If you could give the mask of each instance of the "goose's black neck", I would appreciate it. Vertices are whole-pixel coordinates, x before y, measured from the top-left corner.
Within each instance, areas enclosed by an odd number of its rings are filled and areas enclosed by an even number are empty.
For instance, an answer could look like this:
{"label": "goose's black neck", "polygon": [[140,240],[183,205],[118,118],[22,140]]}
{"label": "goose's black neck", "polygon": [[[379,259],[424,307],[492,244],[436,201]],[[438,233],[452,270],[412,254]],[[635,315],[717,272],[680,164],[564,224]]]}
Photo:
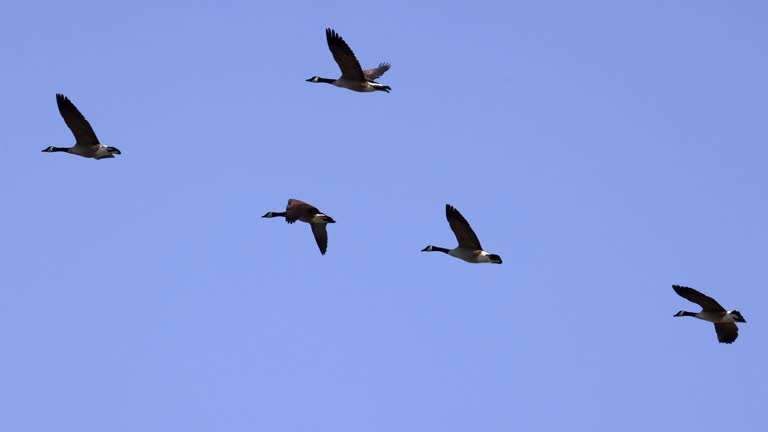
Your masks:
{"label": "goose's black neck", "polygon": [[333,79],[323,78],[318,77],[317,82],[327,83],[329,84],[333,84],[336,80]]}
{"label": "goose's black neck", "polygon": [[437,251],[445,253],[449,253],[449,249],[444,248],[435,246],[432,246],[432,251]]}
{"label": "goose's black neck", "polygon": [[267,218],[280,217],[284,217],[286,216],[286,212],[268,212],[262,217]]}

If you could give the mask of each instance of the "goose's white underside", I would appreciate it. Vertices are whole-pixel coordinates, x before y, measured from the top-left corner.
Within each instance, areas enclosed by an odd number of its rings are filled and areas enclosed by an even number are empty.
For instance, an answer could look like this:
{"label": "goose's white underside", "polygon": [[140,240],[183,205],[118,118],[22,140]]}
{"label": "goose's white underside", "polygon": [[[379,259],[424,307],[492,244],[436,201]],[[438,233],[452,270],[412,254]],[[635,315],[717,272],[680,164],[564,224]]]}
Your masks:
{"label": "goose's white underside", "polygon": [[[80,156],[98,159],[111,156],[113,154],[106,148],[108,147],[102,144],[98,144],[97,146],[82,146],[76,145],[68,149],[67,152],[73,154]],[[96,148],[95,154],[93,149]]]}
{"label": "goose's white underside", "polygon": [[472,263],[490,263],[492,262],[489,256],[490,254],[485,251],[458,247],[448,251],[448,254],[459,259]]}
{"label": "goose's white underside", "polygon": [[331,83],[335,86],[348,89],[355,91],[362,92],[372,92],[376,90],[375,85],[368,82],[363,82],[341,78],[340,78]]}
{"label": "goose's white underside", "polygon": [[328,217],[325,214],[319,213],[312,217],[309,223],[327,223],[324,218]]}
{"label": "goose's white underside", "polygon": [[716,323],[733,323],[737,322],[734,317],[729,310],[726,315],[722,315],[722,313],[716,312],[700,312],[695,314],[695,317],[709,322]]}

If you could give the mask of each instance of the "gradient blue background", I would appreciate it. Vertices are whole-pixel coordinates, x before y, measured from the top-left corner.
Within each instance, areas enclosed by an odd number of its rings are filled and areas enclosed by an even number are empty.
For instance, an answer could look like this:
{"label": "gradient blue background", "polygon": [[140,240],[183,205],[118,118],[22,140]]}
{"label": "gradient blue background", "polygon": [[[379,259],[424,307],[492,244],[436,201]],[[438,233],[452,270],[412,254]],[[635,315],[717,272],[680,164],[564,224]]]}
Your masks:
{"label": "gradient blue background", "polygon": [[[0,171],[3,210],[0,234],[0,431],[28,431],[538,431],[759,430],[766,425],[768,342],[767,246],[768,5],[763,1],[297,2],[42,2],[5,2],[0,17],[2,80]],[[303,80],[339,75],[324,39],[324,28],[333,26],[349,43],[366,68],[388,60],[394,67],[379,81],[393,87],[392,93],[360,94]],[[124,151],[117,159],[98,161],[39,151],[48,145],[69,146],[74,140],[56,110],[56,92],[67,94],[91,122],[102,142]],[[696,287],[747,317],[735,345],[718,345],[711,323],[671,316],[680,309],[698,310],[671,290],[674,283]],[[418,252],[428,244],[451,247],[456,243],[444,217],[444,204],[453,203],[473,225],[485,248],[504,257],[504,265],[470,265],[443,255]],[[259,218],[268,210],[282,210],[290,197],[308,201],[334,217],[327,256],[319,255],[308,225]]]}

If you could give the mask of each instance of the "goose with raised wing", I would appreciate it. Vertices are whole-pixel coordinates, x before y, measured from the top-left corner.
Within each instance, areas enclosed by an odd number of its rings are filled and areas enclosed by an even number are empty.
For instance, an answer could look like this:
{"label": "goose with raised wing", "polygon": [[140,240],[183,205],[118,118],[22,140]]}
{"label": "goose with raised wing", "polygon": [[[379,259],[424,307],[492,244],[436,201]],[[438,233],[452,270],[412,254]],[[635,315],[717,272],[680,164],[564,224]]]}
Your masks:
{"label": "goose with raised wing", "polygon": [[429,245],[421,251],[426,252],[432,252],[436,251],[441,252],[470,263],[490,263],[501,264],[502,260],[500,256],[496,254],[492,254],[484,250],[481,245],[477,236],[467,221],[456,208],[446,203],[446,217],[451,229],[457,238],[458,244],[457,248],[450,249]]}
{"label": "goose with raised wing", "polygon": [[313,76],[305,81],[316,83],[327,83],[336,86],[359,92],[366,92],[383,91],[389,93],[392,88],[374,81],[380,77],[392,66],[388,63],[380,63],[378,67],[364,71],[354,53],[341,36],[332,29],[326,28],[326,36],[328,46],[333,56],[341,71],[341,77],[337,79],[322,78],[317,76]]}
{"label": "goose with raised wing", "polygon": [[720,343],[732,344],[738,337],[738,331],[737,322],[746,323],[746,321],[738,310],[729,311],[724,308],[714,299],[692,288],[678,285],[671,286],[677,294],[686,299],[701,306],[703,311],[699,312],[678,311],[674,316],[677,317],[688,316],[697,318],[714,323],[715,330]]}
{"label": "goose with raised wing", "polygon": [[97,159],[114,158],[115,154],[121,154],[120,150],[114,147],[104,145],[100,143],[90,124],[70,100],[65,96],[61,94],[56,94],[56,98],[58,109],[66,124],[74,135],[76,142],[74,146],[70,147],[61,147],[49,146],[41,152],[65,152],[83,157]]}
{"label": "goose with raised wing", "polygon": [[297,221],[301,221],[310,224],[313,235],[322,255],[326,254],[328,239],[326,225],[330,223],[335,223],[335,220],[321,212],[315,207],[307,203],[297,199],[289,199],[287,205],[285,212],[269,212],[261,217],[265,218],[284,217],[287,223],[291,224]]}

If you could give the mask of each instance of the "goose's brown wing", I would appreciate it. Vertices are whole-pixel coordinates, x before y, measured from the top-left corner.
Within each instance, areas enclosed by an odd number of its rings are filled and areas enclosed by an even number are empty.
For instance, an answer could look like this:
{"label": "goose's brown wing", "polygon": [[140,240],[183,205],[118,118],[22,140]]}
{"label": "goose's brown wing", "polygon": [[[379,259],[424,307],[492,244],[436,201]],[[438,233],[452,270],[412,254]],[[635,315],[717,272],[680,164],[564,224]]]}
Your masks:
{"label": "goose's brown wing", "polygon": [[328,224],[322,223],[311,223],[311,228],[317,244],[322,255],[326,253],[328,241],[326,226]]}
{"label": "goose's brown wing", "polygon": [[61,94],[56,94],[56,100],[59,111],[65,122],[75,137],[77,146],[89,146],[98,145],[99,141],[90,124],[70,100],[65,96]]}
{"label": "goose's brown wing", "polygon": [[725,343],[729,344],[734,342],[738,336],[738,326],[734,323],[715,323],[714,325],[717,335],[719,343]]}
{"label": "goose's brown wing", "polygon": [[446,216],[450,226],[456,237],[460,247],[469,248],[475,250],[481,250],[482,248],[478,239],[475,233],[465,218],[461,215],[457,209],[446,203]]}
{"label": "goose's brown wing", "polygon": [[286,208],[286,221],[289,223],[293,223],[298,220],[301,220],[307,216],[310,216],[319,213],[319,210],[315,207],[307,203],[297,199],[289,199]]}
{"label": "goose's brown wing", "polygon": [[719,303],[710,297],[692,288],[676,285],[671,286],[677,294],[686,299],[701,306],[704,312],[722,312],[727,311]]}
{"label": "goose's brown wing", "polygon": [[368,81],[374,81],[383,75],[387,71],[391,68],[391,65],[387,63],[380,63],[378,67],[371,69],[362,71],[365,77]]}
{"label": "goose's brown wing", "polygon": [[359,62],[354,53],[344,40],[333,29],[327,28],[326,33],[327,43],[332,54],[341,71],[342,78],[359,81],[366,80]]}

